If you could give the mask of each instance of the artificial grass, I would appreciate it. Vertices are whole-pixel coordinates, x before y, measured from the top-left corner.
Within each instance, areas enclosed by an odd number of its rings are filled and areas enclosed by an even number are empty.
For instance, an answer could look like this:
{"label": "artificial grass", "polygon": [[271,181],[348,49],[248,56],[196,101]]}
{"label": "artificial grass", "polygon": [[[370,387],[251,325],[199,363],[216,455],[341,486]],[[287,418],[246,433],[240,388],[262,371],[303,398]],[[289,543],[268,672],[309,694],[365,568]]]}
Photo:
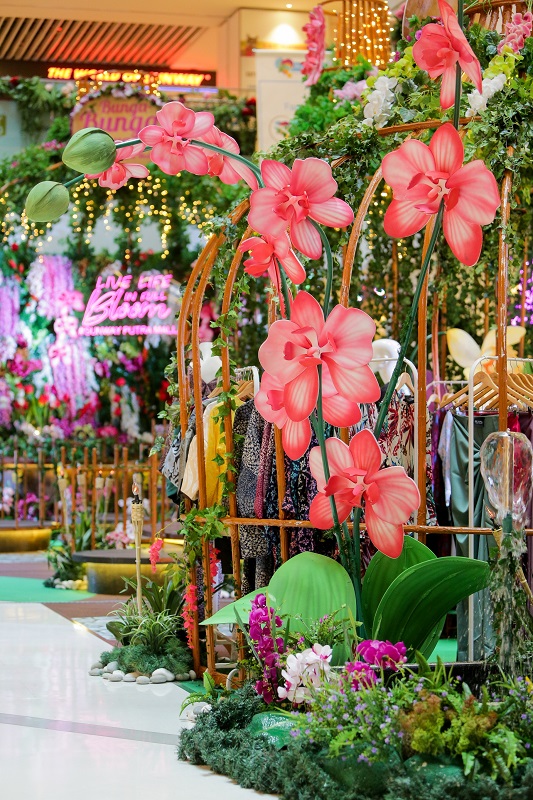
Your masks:
{"label": "artificial grass", "polygon": [[456,662],[457,657],[457,639],[440,639],[433,652],[428,660],[431,663],[436,663],[439,656],[444,663]]}
{"label": "artificial grass", "polygon": [[94,597],[94,593],[66,589],[62,590],[43,586],[43,579],[12,577],[0,576],[0,601],[46,603],[52,603],[75,602]]}

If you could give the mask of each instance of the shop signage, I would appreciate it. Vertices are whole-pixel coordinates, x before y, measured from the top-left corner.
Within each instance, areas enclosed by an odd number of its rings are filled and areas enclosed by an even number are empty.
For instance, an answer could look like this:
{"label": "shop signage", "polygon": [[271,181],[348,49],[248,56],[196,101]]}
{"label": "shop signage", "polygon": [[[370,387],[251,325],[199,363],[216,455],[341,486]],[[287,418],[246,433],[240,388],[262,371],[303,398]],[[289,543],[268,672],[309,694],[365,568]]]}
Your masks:
{"label": "shop signage", "polygon": [[172,281],[172,273],[142,273],[136,280],[132,274],[98,277],[96,286],[87,303],[81,324],[78,329],[78,336],[135,335],[177,335],[177,330],[173,317],[175,310],[168,302],[168,291]]}
{"label": "shop signage", "polygon": [[47,79],[52,80],[59,80],[66,81],[70,80],[79,81],[87,80],[114,83],[122,82],[127,84],[150,85],[156,82],[162,86],[184,88],[198,88],[202,86],[216,86],[216,73],[206,73],[201,71],[191,70],[175,72],[144,72],[137,70],[126,70],[110,68],[105,69],[67,65],[65,66],[48,66],[47,71]]}
{"label": "shop signage", "polygon": [[142,128],[148,125],[156,124],[156,112],[161,108],[149,98],[139,98],[135,96],[125,97],[115,97],[108,95],[102,95],[91,100],[82,105],[71,115],[71,126],[72,134],[85,127],[97,127],[112,135],[117,139],[125,139],[135,137]]}

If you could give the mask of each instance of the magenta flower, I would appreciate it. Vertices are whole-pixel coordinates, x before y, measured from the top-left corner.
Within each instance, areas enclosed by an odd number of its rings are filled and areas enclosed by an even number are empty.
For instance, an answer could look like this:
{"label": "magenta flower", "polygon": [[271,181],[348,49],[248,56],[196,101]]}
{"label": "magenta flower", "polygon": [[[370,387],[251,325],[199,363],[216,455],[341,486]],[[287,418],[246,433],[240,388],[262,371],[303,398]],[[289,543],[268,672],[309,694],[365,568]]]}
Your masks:
{"label": "magenta flower", "polygon": [[281,296],[281,284],[278,260],[291,281],[297,285],[303,282],[306,276],[305,270],[291,247],[289,238],[285,232],[279,236],[275,237],[265,234],[260,237],[251,237],[245,240],[240,244],[238,249],[242,252],[250,251],[251,257],[244,262],[245,272],[254,277],[258,277],[267,273],[279,296]]}
{"label": "magenta flower", "polygon": [[377,680],[375,671],[368,664],[360,661],[346,663],[345,668],[346,673],[341,676],[341,682],[349,682],[351,689],[356,691],[362,689],[371,687]]}
{"label": "magenta flower", "polygon": [[208,173],[209,166],[205,151],[198,146],[191,144],[190,139],[206,136],[214,125],[214,116],[209,112],[195,112],[187,108],[177,100],[166,104],[156,115],[159,125],[150,125],[142,129],[139,133],[139,137],[145,145],[152,147],[151,159],[161,170],[167,174],[173,175],[185,170],[197,175],[204,175]]}
{"label": "magenta flower", "polygon": [[[237,184],[242,178],[252,190],[257,189],[258,185],[257,179],[253,171],[241,162],[211,150],[205,149],[208,165],[208,175],[219,177],[224,184]],[[205,134],[200,137],[202,141],[214,145],[237,155],[241,152],[239,146],[234,138],[225,133],[220,131],[217,127],[213,127]]]}
{"label": "magenta flower", "polygon": [[341,415],[354,408],[354,404],[360,402],[372,402],[378,399],[380,391],[376,378],[368,365],[372,357],[372,341],[375,331],[375,323],[363,310],[334,306],[326,321],[320,304],[308,292],[299,291],[292,305],[290,320],[278,320],[270,327],[267,340],[259,348],[259,361],[269,375],[275,375],[283,387],[283,404],[288,417],[296,423],[305,420],[315,408],[318,396],[318,366],[325,374],[326,392],[332,408]]}
{"label": "magenta flower", "polygon": [[116,190],[125,185],[130,178],[144,178],[150,173],[146,166],[132,163],[124,163],[127,159],[135,157],[143,153],[146,146],[142,143],[118,149],[116,152],[115,163],[108,169],[103,172],[96,174],[86,175],[85,178],[94,179],[98,178],[99,186]]}
{"label": "magenta flower", "polygon": [[309,220],[331,227],[347,227],[353,220],[353,212],[349,205],[339,198],[334,197],[338,185],[333,177],[330,165],[324,160],[312,157],[305,159],[295,159],[292,169],[274,160],[265,159],[261,165],[261,172],[265,186],[253,192],[250,199],[251,208],[248,218],[250,226],[256,231],[276,238],[288,230],[293,246],[306,256],[317,260],[322,254],[322,245],[320,234]]}
{"label": "magenta flower", "polygon": [[388,668],[397,671],[399,666],[406,662],[406,645],[402,642],[398,642],[393,645],[390,641],[370,640],[364,640],[356,647],[356,653],[362,657],[368,664],[377,666],[381,668]]}

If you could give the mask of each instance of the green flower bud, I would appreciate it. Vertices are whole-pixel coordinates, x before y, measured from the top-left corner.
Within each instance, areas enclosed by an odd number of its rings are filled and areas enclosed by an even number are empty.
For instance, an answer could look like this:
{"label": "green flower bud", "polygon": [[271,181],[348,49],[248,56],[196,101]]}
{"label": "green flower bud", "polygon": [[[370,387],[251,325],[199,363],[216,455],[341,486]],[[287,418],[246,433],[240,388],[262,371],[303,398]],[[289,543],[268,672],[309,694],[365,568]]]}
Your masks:
{"label": "green flower bud", "polygon": [[114,164],[116,153],[116,146],[113,138],[103,130],[89,127],[78,131],[70,140],[63,153],[62,159],[65,165],[83,174],[98,174],[110,168]]}
{"label": "green flower bud", "polygon": [[25,206],[25,211],[29,219],[38,222],[47,222],[52,221],[58,218],[68,210],[70,198],[68,189],[60,183],[49,181],[44,181],[34,186],[28,195]]}

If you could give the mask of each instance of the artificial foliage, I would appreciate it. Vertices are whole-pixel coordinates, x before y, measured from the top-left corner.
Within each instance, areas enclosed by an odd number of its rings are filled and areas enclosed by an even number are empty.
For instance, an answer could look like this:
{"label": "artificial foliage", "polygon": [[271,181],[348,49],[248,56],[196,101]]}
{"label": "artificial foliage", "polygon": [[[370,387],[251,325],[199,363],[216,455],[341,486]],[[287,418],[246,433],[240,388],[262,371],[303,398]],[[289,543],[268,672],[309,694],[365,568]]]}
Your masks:
{"label": "artificial foliage", "polygon": [[117,661],[120,669],[126,673],[131,672],[138,672],[145,675],[151,675],[154,670],[161,668],[167,669],[175,675],[188,673],[192,666],[192,660],[190,652],[186,645],[176,637],[168,640],[159,651],[155,652],[148,644],[132,644],[114,648],[101,654],[100,661],[105,666],[113,661]]}

